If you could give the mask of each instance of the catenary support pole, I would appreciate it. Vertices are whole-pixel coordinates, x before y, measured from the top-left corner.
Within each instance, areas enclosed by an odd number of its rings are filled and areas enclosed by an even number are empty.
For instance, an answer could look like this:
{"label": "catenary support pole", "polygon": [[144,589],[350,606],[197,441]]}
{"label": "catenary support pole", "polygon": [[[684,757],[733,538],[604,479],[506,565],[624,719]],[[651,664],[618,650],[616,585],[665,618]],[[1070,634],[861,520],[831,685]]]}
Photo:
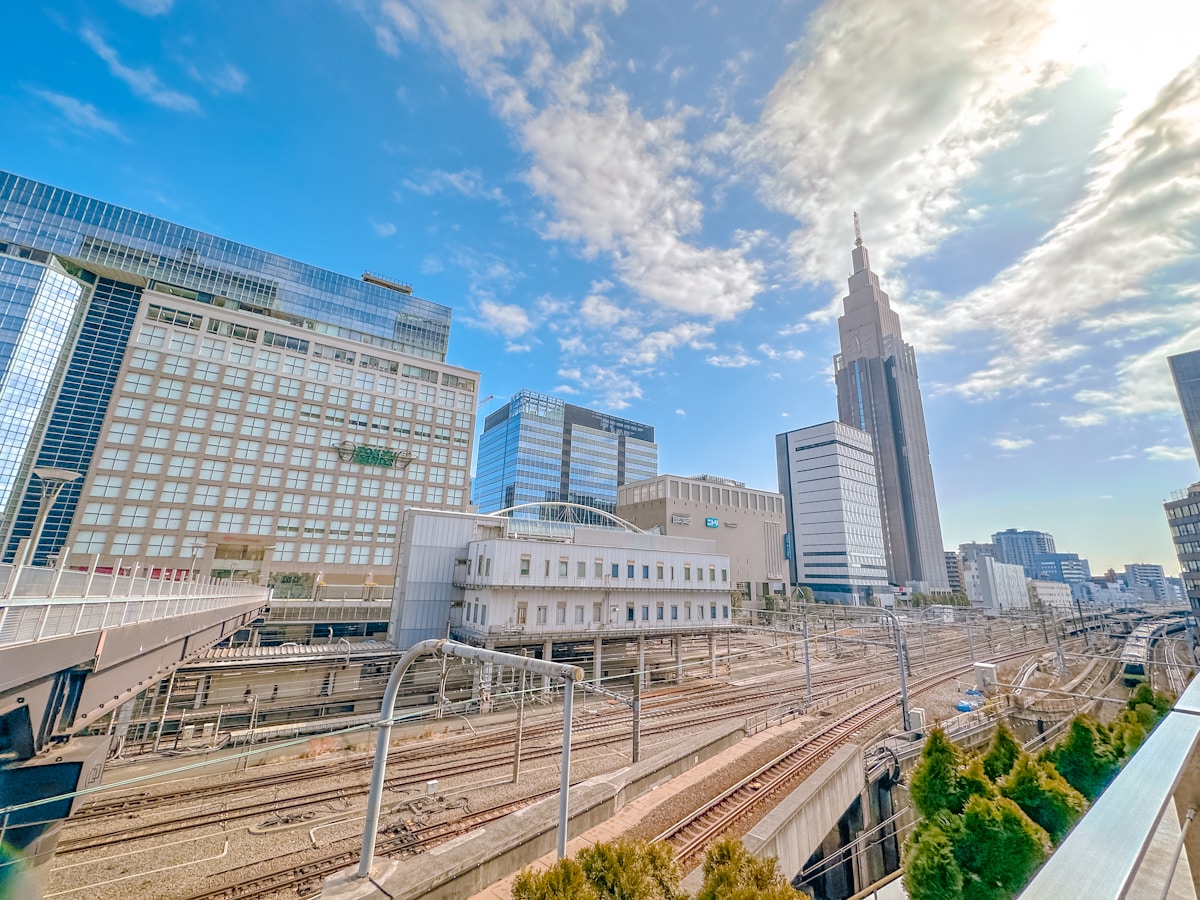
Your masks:
{"label": "catenary support pole", "polygon": [[[366,819],[360,860],[357,871],[358,879],[369,879],[375,849],[393,718],[400,684],[407,671],[416,659],[430,653],[440,653],[461,658],[505,664],[550,678],[563,677],[569,687],[564,692],[564,786],[569,786],[568,768],[571,717],[570,696],[574,683],[583,679],[583,671],[579,667],[542,660],[532,659],[457,643],[446,639],[429,639],[413,645],[398,660],[388,680],[382,704],[376,740],[375,756],[367,803]],[[566,820],[559,821],[560,843],[565,844]]]}
{"label": "catenary support pole", "polygon": [[566,848],[568,836],[571,738],[571,722],[573,710],[573,701],[574,681],[569,678],[564,680],[563,701],[563,715],[564,719],[562,749],[559,807],[559,819],[557,837],[557,858],[561,861],[566,855]]}

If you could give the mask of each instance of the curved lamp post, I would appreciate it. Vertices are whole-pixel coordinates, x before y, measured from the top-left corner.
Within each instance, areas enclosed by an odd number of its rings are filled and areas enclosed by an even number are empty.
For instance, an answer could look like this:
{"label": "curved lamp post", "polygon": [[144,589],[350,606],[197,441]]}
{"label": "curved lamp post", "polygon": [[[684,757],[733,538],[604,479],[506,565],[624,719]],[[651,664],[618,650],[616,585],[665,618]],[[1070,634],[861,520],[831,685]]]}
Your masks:
{"label": "curved lamp post", "polygon": [[38,478],[40,483],[39,509],[24,552],[18,565],[27,565],[35,555],[49,512],[61,490],[65,485],[83,477],[83,473],[63,468],[47,467],[41,467],[32,469],[32,474]]}

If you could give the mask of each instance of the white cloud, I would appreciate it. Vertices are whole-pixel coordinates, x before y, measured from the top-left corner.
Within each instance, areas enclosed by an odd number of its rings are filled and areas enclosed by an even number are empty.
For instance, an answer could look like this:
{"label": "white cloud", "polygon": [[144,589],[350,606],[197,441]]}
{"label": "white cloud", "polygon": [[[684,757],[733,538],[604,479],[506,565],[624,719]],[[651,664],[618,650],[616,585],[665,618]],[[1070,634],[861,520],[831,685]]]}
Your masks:
{"label": "white cloud", "polygon": [[580,391],[573,386],[566,384],[560,384],[552,389],[551,394],[558,394],[577,395]]}
{"label": "white cloud", "polygon": [[420,269],[421,273],[429,275],[438,274],[444,270],[444,265],[440,260],[435,257],[426,257],[421,261]]}
{"label": "white cloud", "polygon": [[798,361],[804,357],[804,351],[791,348],[782,350],[778,350],[768,344],[764,343],[759,345],[758,351],[769,360],[776,361]]}
{"label": "white cloud", "polygon": [[372,220],[370,223],[377,236],[384,238],[394,235],[397,231],[397,226],[391,222],[379,222]]}
{"label": "white cloud", "polygon": [[617,410],[628,408],[631,400],[642,399],[643,391],[639,384],[627,374],[605,366],[590,365],[582,368],[559,369],[558,373],[559,377],[579,383],[579,390],[573,389],[566,385],[559,385],[554,392],[575,394],[586,392],[597,395],[596,404],[608,409]]}
{"label": "white cloud", "polygon": [[455,193],[474,199],[481,199],[502,202],[506,199],[500,188],[488,188],[485,184],[482,171],[473,168],[454,172],[439,170],[433,170],[420,176],[417,180],[405,179],[403,185],[409,190],[427,196],[436,194]]}
{"label": "white cloud", "polygon": [[733,354],[725,355],[718,354],[716,355],[711,355],[706,358],[706,362],[713,366],[723,368],[741,368],[749,366],[758,365],[760,361],[750,356],[741,351],[739,351]]}
{"label": "white cloud", "polygon": [[786,326],[779,331],[780,336],[792,336],[804,333],[810,330],[811,326],[806,322],[798,322],[791,325]]}
{"label": "white cloud", "polygon": [[1005,451],[1015,451],[1023,449],[1033,445],[1034,441],[1026,438],[1015,439],[1003,438],[996,438],[991,441],[993,446]]}
{"label": "white cloud", "polygon": [[1102,412],[1093,410],[1074,415],[1061,416],[1059,421],[1071,427],[1088,427],[1101,425],[1107,423],[1107,416]]}
{"label": "white cloud", "polygon": [[519,353],[530,352],[533,348],[532,343],[527,342],[521,343],[510,341],[505,344],[505,352],[512,353]]}
{"label": "white cloud", "polygon": [[579,308],[580,315],[586,324],[593,327],[609,327],[617,324],[627,317],[628,312],[614,304],[606,298],[597,294],[586,296]]}
{"label": "white cloud", "polygon": [[531,330],[533,326],[525,309],[517,305],[499,303],[491,300],[483,300],[479,305],[478,317],[482,327],[499,333],[508,338],[517,338]]}
{"label": "white cloud", "polygon": [[148,67],[137,69],[129,67],[122,62],[116,50],[110,45],[91,27],[84,27],[80,33],[81,37],[107,65],[111,74],[124,83],[137,95],[159,106],[176,111],[199,112],[199,105],[193,97],[165,87],[154,70]]}
{"label": "white cloud", "polygon": [[711,326],[693,322],[683,322],[671,327],[650,332],[626,344],[612,347],[611,351],[619,354],[619,361],[625,365],[651,366],[664,356],[670,356],[677,347],[686,346],[696,350],[709,348],[713,346],[704,339],[714,331]]}
{"label": "white cloud", "polygon": [[957,227],[949,220],[960,205],[962,185],[978,171],[984,155],[1015,139],[1026,120],[1017,103],[1058,78],[1062,71],[1050,66],[1041,43],[1052,22],[1048,2],[962,4],[944,0],[901,3],[894,0],[865,0],[852,4],[826,3],[811,16],[795,62],[767,96],[759,123],[749,127],[731,122],[728,143],[736,158],[760,177],[760,194],[766,203],[793,216],[801,227],[790,236],[794,269],[805,282],[822,284],[847,269],[852,209],[860,211],[877,270],[890,271],[898,261],[923,255],[939,245]]}
{"label": "white cloud", "polygon": [[[1099,314],[1115,327],[1131,321],[1118,304],[1137,302],[1140,310],[1150,303],[1146,288],[1156,272],[1200,258],[1191,224],[1200,218],[1200,135],[1200,59],[1185,70],[1096,155],[1084,198],[1032,249],[992,281],[938,314],[942,333],[963,332],[989,326],[1000,330],[1007,342],[1003,351],[969,379],[967,391],[988,394],[1008,393],[1046,363],[1061,358],[1065,329]],[[1130,357],[1121,363],[1119,377],[1125,382],[1140,382],[1139,374],[1152,360]],[[1194,312],[1174,310],[1165,317],[1200,324]],[[1170,296],[1155,301],[1171,303]]]}
{"label": "white cloud", "polygon": [[1144,452],[1149,459],[1161,461],[1185,461],[1193,458],[1193,450],[1189,447],[1177,447],[1162,445],[1155,445],[1144,448]]}
{"label": "white cloud", "polygon": [[675,414],[678,416],[684,416],[686,415],[686,411],[684,409],[680,408],[675,410]]}
{"label": "white cloud", "polygon": [[123,140],[127,140],[117,123],[103,116],[94,105],[70,96],[46,90],[37,89],[32,92],[52,105],[73,125],[82,130],[103,132]]}
{"label": "white cloud", "polygon": [[[621,11],[624,0],[593,0],[570,4],[549,0],[527,4],[482,4],[468,0],[425,0],[411,4],[423,29],[456,59],[465,73],[489,98],[532,158],[526,181],[552,211],[545,226],[546,237],[575,243],[587,257],[607,256],[618,278],[644,299],[674,310],[725,319],[748,309],[761,289],[762,264],[748,257],[746,248],[703,246],[689,239],[699,231],[704,216],[697,185],[689,176],[698,155],[683,135],[689,109],[647,119],[619,90],[590,93],[592,75],[608,65],[595,19],[605,10]],[[381,43],[388,49],[417,28],[410,21],[367,12],[366,21],[387,34]],[[579,51],[573,58],[557,46],[573,42]]]}
{"label": "white cloud", "polygon": [[146,16],[155,17],[170,12],[174,4],[174,0],[120,0],[121,4],[129,9]]}

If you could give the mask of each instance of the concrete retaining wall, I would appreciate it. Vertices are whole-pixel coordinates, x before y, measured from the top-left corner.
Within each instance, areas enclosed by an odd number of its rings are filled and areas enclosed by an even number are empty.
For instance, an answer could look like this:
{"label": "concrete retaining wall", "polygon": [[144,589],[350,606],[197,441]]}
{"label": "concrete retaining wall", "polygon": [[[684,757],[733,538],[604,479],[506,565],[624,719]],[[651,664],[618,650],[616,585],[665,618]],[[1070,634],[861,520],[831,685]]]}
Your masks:
{"label": "concrete retaining wall", "polygon": [[[555,849],[558,819],[558,796],[553,796],[523,809],[498,822],[477,829],[418,856],[388,863],[374,880],[394,900],[415,900],[419,898],[458,900],[478,892]],[[696,736],[633,766],[580,783],[571,788],[568,833],[569,839],[611,818],[624,805],[644,793],[738,743],[746,736],[742,724],[726,724]],[[335,875],[326,880],[322,898],[381,897],[381,892],[348,885],[343,875]]]}
{"label": "concrete retaining wall", "polygon": [[854,745],[845,745],[744,836],[743,841],[747,849],[758,858],[776,857],[784,875],[790,879],[800,872],[804,864],[866,787],[861,748]]}

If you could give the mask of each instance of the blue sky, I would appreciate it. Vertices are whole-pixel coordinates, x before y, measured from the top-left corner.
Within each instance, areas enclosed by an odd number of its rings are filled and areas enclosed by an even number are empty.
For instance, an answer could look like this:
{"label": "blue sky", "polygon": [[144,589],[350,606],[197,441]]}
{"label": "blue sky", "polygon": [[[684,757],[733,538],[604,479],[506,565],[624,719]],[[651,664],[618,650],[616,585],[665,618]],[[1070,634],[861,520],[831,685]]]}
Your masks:
{"label": "blue sky", "polygon": [[485,412],[520,388],[542,390],[655,425],[662,472],[717,474],[775,488],[774,434],[837,416],[830,370],[857,209],[873,262],[917,350],[946,547],[1009,527],[1050,530],[1061,548],[1091,557],[1094,570],[1144,560],[1177,569],[1160,503],[1198,477],[1164,356],[1200,346],[1200,10],[1191,0],[1024,0],[992,5],[918,0],[760,4],[705,2],[299,0],[241,3],[196,0],[18,3],[5,11],[6,48],[0,62],[0,167],[353,275],[367,269],[412,282],[419,295],[454,307],[450,362],[481,370]]}

